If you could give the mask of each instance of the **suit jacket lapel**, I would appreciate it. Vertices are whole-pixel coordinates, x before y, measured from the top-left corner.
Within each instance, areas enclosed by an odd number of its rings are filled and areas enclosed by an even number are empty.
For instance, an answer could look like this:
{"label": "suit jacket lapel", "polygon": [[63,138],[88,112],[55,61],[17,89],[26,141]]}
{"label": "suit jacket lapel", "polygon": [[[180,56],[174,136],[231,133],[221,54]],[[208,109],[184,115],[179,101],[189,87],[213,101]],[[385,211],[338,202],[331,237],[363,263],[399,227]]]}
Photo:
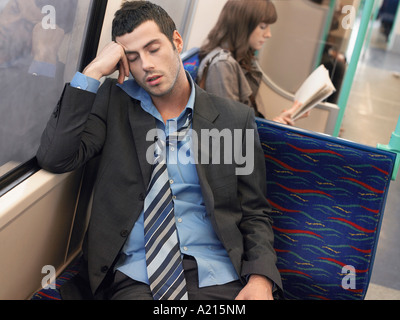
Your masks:
{"label": "suit jacket lapel", "polygon": [[148,132],[156,127],[155,119],[149,114],[142,109],[139,104],[132,104],[129,108],[129,120],[136,148],[136,152],[139,160],[141,172],[142,174],[144,183],[146,188],[150,180],[151,176],[152,163],[147,161],[146,155],[148,150],[153,153],[154,151],[154,141],[148,141],[146,140]]}
{"label": "suit jacket lapel", "polygon": [[[218,117],[219,113],[215,108],[212,101],[206,93],[201,88],[196,85],[196,95],[194,113],[196,115],[201,119],[204,120],[203,124],[207,126],[207,129],[215,128],[214,124],[213,124]],[[196,129],[202,129],[202,127],[198,128]]]}
{"label": "suit jacket lapel", "polygon": [[202,129],[204,131],[215,129],[215,122],[219,115],[218,111],[214,107],[212,102],[204,91],[197,86],[196,87],[196,96],[193,121],[193,129],[197,134],[199,141],[196,152],[197,161],[196,167],[207,211],[209,215],[212,215],[214,210],[214,203],[212,191],[208,181],[207,172],[209,164],[202,163],[201,158],[202,156],[201,151],[202,139],[207,139],[210,146],[212,137],[206,134],[202,134]]}

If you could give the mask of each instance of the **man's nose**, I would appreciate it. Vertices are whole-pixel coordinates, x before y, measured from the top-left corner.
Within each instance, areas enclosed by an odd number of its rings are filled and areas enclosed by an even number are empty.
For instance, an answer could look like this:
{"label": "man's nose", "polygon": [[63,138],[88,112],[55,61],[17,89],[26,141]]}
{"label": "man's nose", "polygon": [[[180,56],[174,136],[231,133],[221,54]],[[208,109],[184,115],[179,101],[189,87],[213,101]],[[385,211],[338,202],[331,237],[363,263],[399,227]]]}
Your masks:
{"label": "man's nose", "polygon": [[142,66],[143,70],[148,71],[154,69],[154,64],[152,59],[148,55],[144,55],[142,58]]}

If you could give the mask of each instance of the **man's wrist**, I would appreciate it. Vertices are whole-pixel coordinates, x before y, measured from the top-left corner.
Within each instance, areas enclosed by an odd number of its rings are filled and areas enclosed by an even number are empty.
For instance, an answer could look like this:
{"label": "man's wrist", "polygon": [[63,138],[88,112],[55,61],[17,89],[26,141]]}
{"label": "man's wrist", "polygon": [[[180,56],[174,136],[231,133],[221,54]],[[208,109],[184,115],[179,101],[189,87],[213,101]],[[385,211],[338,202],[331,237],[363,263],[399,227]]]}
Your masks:
{"label": "man's wrist", "polygon": [[83,74],[88,77],[98,80],[100,80],[103,76],[103,74],[98,71],[92,64],[90,64],[84,69]]}
{"label": "man's wrist", "polygon": [[79,72],[77,72],[72,80],[70,84],[71,86],[72,87],[88,91],[96,94],[100,86],[100,81],[85,75]]}
{"label": "man's wrist", "polygon": [[267,277],[262,275],[253,274],[248,277],[248,283],[252,282],[256,282],[261,283],[273,291],[275,290],[276,286],[274,282]]}

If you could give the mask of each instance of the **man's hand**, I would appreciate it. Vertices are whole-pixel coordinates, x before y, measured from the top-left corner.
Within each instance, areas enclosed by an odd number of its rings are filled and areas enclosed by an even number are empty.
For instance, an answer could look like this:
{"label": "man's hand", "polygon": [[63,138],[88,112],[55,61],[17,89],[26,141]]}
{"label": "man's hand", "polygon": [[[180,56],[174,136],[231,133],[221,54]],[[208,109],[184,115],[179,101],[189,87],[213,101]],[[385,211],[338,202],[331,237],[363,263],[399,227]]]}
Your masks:
{"label": "man's hand", "polygon": [[251,275],[247,284],[239,293],[235,300],[273,300],[272,287],[273,289],[273,283],[268,279],[264,276],[258,275]]}
{"label": "man's hand", "polygon": [[125,78],[129,76],[129,64],[124,51],[123,47],[115,42],[111,42],[111,43],[107,45],[89,65],[85,69],[83,73],[84,74],[95,79],[100,80],[104,76],[108,76],[118,70],[119,70],[119,74],[118,81],[121,85],[124,82]]}

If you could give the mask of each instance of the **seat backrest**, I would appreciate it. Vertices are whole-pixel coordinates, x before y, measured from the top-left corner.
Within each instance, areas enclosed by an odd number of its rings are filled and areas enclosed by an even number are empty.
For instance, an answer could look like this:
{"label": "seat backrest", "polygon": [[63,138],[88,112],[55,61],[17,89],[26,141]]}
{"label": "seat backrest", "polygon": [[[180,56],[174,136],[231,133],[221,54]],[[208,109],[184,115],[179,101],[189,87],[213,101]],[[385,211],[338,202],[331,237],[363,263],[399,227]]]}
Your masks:
{"label": "seat backrest", "polygon": [[181,56],[185,70],[191,75],[194,81],[198,80],[197,79],[197,75],[200,62],[199,59],[199,48],[193,48],[183,53],[182,54]]}
{"label": "seat backrest", "polygon": [[395,160],[395,154],[332,137],[278,124],[267,120],[257,119],[258,129],[265,157],[267,172],[267,196],[273,209],[272,216],[274,221],[275,247],[278,257],[277,264],[283,280],[285,295],[287,299],[310,299],[359,300],[364,299],[370,278],[387,194]]}

